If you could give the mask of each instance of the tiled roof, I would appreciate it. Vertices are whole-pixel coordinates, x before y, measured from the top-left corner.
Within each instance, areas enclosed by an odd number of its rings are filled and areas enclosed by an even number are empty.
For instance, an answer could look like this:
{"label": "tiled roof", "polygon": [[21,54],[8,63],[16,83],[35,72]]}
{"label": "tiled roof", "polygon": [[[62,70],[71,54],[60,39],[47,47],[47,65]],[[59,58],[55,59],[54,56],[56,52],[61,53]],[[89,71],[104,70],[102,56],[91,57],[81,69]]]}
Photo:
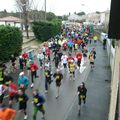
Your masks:
{"label": "tiled roof", "polygon": [[1,23],[2,22],[6,22],[4,21],[9,22],[18,22],[19,23],[23,21],[22,19],[15,17],[11,16],[7,16],[7,17],[0,18]]}

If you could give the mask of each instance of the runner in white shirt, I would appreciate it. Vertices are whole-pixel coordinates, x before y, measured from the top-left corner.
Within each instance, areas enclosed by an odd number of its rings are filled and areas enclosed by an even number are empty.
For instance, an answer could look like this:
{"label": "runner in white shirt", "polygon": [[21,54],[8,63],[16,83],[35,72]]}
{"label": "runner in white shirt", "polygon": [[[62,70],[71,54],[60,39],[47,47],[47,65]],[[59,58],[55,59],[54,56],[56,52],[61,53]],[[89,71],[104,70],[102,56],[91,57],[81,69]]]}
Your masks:
{"label": "runner in white shirt", "polygon": [[67,69],[67,60],[68,56],[64,53],[61,58],[62,63],[65,69],[66,67]]}
{"label": "runner in white shirt", "polygon": [[6,90],[4,85],[1,84],[0,87],[0,106],[1,106],[3,102],[4,94],[5,90]]}

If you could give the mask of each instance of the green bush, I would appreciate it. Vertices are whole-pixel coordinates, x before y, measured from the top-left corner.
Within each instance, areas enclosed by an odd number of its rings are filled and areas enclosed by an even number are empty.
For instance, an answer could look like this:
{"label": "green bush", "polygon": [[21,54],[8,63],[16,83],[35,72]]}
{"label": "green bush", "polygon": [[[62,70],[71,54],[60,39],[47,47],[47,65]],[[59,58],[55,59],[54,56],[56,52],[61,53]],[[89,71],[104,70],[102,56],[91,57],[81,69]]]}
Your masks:
{"label": "green bush", "polygon": [[51,22],[45,21],[33,22],[32,27],[34,33],[37,39],[42,41],[46,41],[50,38],[55,36],[56,34],[60,33],[61,29],[61,22],[58,20],[52,20]]}
{"label": "green bush", "polygon": [[7,26],[0,26],[0,62],[4,62],[8,61],[11,55],[13,54],[17,56],[21,52],[22,48],[22,44],[23,40],[22,37],[22,33],[19,29],[19,28]]}

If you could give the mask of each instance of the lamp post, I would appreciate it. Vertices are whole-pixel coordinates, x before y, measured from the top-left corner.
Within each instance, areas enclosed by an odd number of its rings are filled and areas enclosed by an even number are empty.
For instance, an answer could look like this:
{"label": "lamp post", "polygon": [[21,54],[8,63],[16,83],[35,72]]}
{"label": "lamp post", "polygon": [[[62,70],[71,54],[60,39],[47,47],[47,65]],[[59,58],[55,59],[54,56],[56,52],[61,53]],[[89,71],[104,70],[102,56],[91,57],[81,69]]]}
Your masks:
{"label": "lamp post", "polygon": [[45,2],[45,21],[46,19],[46,0],[45,0],[44,4]]}

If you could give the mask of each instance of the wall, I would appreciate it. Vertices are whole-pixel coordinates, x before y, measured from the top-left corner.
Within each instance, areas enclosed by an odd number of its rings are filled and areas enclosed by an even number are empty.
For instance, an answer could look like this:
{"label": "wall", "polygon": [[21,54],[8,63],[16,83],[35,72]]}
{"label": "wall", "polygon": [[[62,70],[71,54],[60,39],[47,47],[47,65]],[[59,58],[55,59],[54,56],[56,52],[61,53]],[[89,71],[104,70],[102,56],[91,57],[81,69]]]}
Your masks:
{"label": "wall", "polygon": [[[113,73],[114,69],[114,65],[115,57],[115,48],[113,48],[111,44],[111,40],[109,39],[107,39],[107,46],[106,46],[109,59],[109,61],[112,73]],[[103,43],[104,36],[108,34],[104,33],[101,33],[101,40]]]}
{"label": "wall", "polygon": [[[119,95],[118,97],[119,93],[118,95],[120,80],[120,41],[118,41],[116,42],[116,46],[115,50],[111,45],[111,43],[110,39],[107,39],[107,52],[109,57],[112,74],[111,87],[111,91],[110,96],[111,94],[110,103],[108,116],[108,120],[118,120],[120,119],[119,116],[116,116],[116,111],[117,113],[116,109],[118,104],[119,106],[120,104],[120,99],[118,99],[119,100],[117,105],[117,99],[119,96],[120,97]],[[106,35],[105,33],[101,33],[101,41],[103,41],[105,35]]]}

